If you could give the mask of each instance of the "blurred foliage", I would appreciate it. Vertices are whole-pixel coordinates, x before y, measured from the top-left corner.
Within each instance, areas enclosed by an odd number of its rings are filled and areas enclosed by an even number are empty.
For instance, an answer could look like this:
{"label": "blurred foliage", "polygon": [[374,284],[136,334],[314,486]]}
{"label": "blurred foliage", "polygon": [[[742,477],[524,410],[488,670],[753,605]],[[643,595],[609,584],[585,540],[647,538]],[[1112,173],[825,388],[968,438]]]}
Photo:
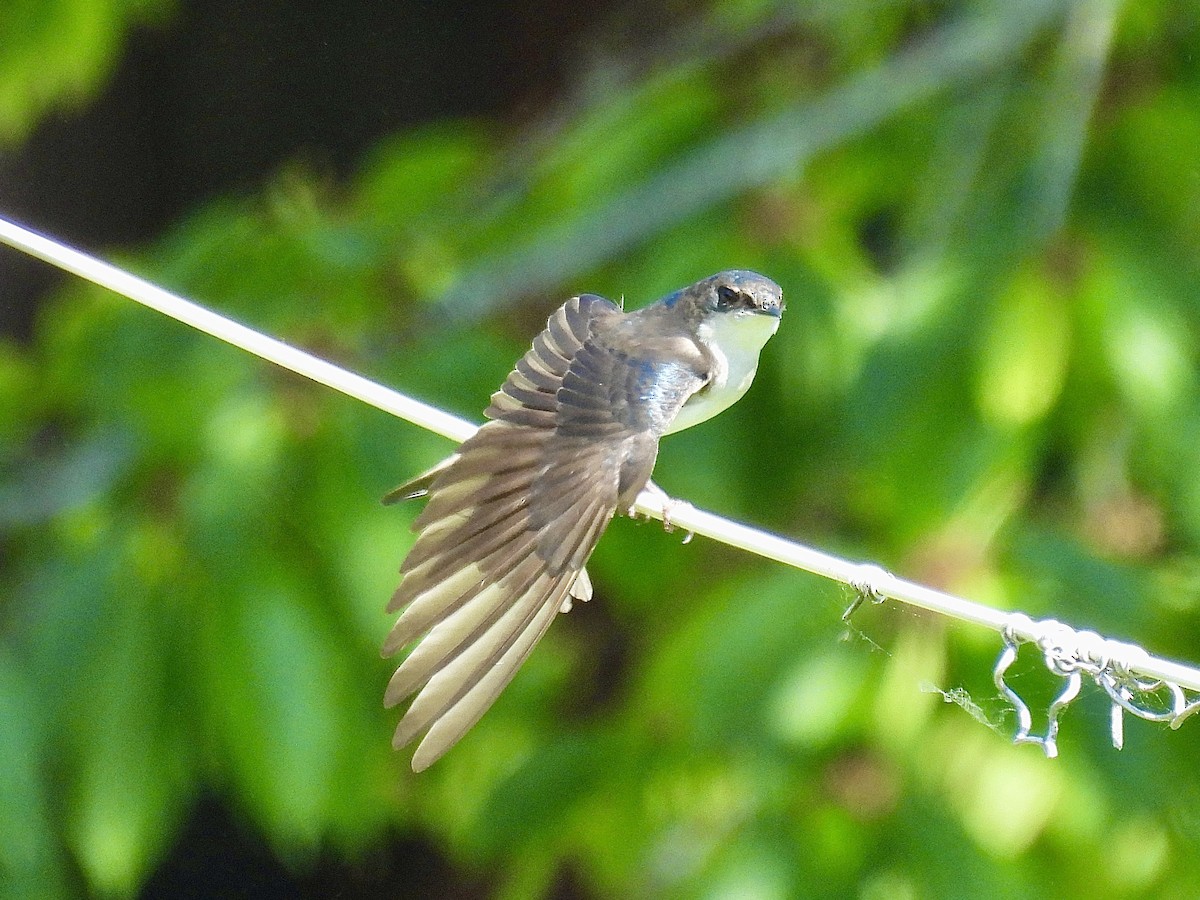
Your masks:
{"label": "blurred foliage", "polygon": [[[1107,747],[1108,707],[1092,694],[1067,713],[1060,760],[1008,744],[1012,723],[989,680],[998,637],[891,607],[863,609],[843,634],[840,589],[700,540],[685,547],[653,525],[617,520],[593,559],[597,600],[561,619],[492,711],[446,759],[418,778],[388,745],[395,717],[380,707],[390,665],[377,654],[413,508],[380,508],[378,496],[450,449],[440,440],[79,283],[46,305],[31,346],[0,345],[0,893],[15,897],[135,894],[170,848],[198,795],[215,791],[299,872],[321,851],[359,860],[398,832],[425,834],[453,864],[507,897],[543,896],[568,875],[585,895],[721,897],[1193,896],[1200,874],[1200,748],[1192,721],[1179,732],[1131,723],[1123,753]],[[1200,661],[1200,167],[1200,7],[1170,2],[792,4],[762,0],[701,8],[646,61],[600,73],[556,124],[503,134],[482,122],[441,123],[378,145],[349,184],[331,184],[300,166],[278,173],[258,198],[211,203],[125,265],[255,326],[473,417],[558,301],[583,289],[640,303],[726,266],[755,267],[784,285],[789,310],[750,394],[721,418],[665,442],[656,479],[672,494],[1001,607],[1058,618]],[[26,127],[56,83],[95,86],[112,34],[98,28],[70,72],[35,89],[30,53],[2,55],[3,128]],[[1017,678],[1024,691],[1051,693],[1031,661]],[[75,15],[81,3],[40,3],[48,18]],[[977,703],[982,723],[938,691]],[[37,45],[41,24],[4,47]],[[105,21],[146,7],[113,4]]]}
{"label": "blurred foliage", "polygon": [[0,119],[0,145],[12,144],[25,137],[43,116],[89,100],[113,69],[132,25],[161,20],[174,4],[170,0],[7,0],[0,7]]}

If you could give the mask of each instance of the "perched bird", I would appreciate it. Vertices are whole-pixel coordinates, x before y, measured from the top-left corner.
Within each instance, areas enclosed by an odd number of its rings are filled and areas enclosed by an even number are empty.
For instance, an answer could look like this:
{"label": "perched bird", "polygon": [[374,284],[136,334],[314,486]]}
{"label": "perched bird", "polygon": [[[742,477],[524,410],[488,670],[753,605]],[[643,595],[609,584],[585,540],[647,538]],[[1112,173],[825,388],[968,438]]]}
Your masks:
{"label": "perched bird", "polygon": [[628,314],[603,297],[585,294],[571,299],[556,311],[486,409],[487,422],[447,460],[388,494],[385,503],[428,495],[428,503],[413,525],[419,535],[401,567],[403,577],[387,611],[403,611],[382,648],[386,657],[422,637],[389,681],[384,702],[388,708],[417,693],[394,733],[397,749],[427,730],[411,761],[415,772],[427,768],[455,744],[492,704],[559,612],[592,595],[585,564],[615,511],[629,512],[651,475],[661,437],[716,416],[742,396],[753,381],[762,347],[777,329],[784,306],[779,285],[751,271],[723,271]]}

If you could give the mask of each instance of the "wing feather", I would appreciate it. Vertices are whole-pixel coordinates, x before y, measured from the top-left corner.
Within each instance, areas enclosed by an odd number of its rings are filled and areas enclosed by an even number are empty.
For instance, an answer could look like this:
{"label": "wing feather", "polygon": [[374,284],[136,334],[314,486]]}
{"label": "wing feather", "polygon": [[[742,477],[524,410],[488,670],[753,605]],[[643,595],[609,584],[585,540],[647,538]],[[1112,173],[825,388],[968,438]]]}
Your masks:
{"label": "wing feather", "polygon": [[422,770],[446,752],[490,707],[558,613],[569,607],[571,598],[588,599],[592,587],[583,566],[626,491],[641,489],[653,464],[658,438],[625,416],[628,398],[613,393],[624,389],[629,361],[604,343],[604,331],[627,318],[613,303],[585,294],[567,302],[551,318],[485,410],[490,421],[460,447],[454,457],[388,496],[428,493],[428,503],[413,525],[419,536],[401,568],[402,580],[388,608],[401,612],[382,649],[388,655],[419,639],[389,681],[384,702],[390,707],[416,694],[395,730],[393,742],[397,748],[426,732],[413,758],[413,769]]}
{"label": "wing feather", "polygon": [[[431,725],[473,687],[492,662],[501,656],[522,633],[543,606],[542,602],[552,586],[553,579],[545,574],[535,578],[529,589],[508,600],[497,622],[485,634],[434,672],[418,693],[397,727],[393,740],[394,746],[402,746]],[[492,587],[498,595],[503,592],[503,586],[498,583]]]}
{"label": "wing feather", "polygon": [[438,759],[460,739],[482,716],[512,679],[550,625],[568,591],[560,581],[535,617],[477,683],[438,718],[418,747],[412,761],[414,771],[422,771]]}
{"label": "wing feather", "polygon": [[[513,546],[528,528],[527,522],[509,525],[505,531],[487,535],[490,544],[477,554],[449,559],[437,558],[426,567],[416,570],[404,579],[413,581],[415,594],[396,604],[393,597],[394,611],[404,606],[404,611],[388,636],[385,646],[385,653],[394,652],[426,632],[443,619],[471,600],[497,576],[493,570],[500,568],[494,554],[504,551],[514,555],[513,566],[518,548]],[[434,592],[436,587],[449,583],[454,587]]]}
{"label": "wing feather", "polygon": [[516,562],[504,580],[485,583],[478,592],[448,615],[442,617],[397,669],[389,683],[385,704],[392,705],[412,693],[441,670],[445,664],[461,655],[461,651],[493,627],[509,606],[512,596],[523,596],[542,574],[543,567],[534,557],[531,544],[520,560]]}

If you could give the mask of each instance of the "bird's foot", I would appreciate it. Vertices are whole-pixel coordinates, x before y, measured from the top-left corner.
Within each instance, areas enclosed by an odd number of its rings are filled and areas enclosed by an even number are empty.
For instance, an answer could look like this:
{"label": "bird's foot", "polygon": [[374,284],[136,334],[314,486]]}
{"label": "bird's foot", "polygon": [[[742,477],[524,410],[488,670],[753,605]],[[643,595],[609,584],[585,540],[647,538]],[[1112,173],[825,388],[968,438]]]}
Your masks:
{"label": "bird's foot", "polygon": [[[676,527],[672,520],[673,516],[693,510],[693,505],[685,501],[672,498],[661,488],[652,481],[648,481],[643,490],[656,498],[661,506],[662,514],[661,520],[665,531],[672,534]],[[687,531],[682,542],[685,544],[691,541],[694,535],[692,531]],[[631,517],[635,516],[636,510],[631,508],[630,513]]]}

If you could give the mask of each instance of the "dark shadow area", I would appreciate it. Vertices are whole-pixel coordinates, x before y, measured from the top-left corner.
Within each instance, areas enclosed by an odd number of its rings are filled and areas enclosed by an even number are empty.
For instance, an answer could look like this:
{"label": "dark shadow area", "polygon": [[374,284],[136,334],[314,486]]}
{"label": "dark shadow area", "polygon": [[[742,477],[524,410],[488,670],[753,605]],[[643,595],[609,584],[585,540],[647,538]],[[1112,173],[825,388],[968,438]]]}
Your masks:
{"label": "dark shadow area", "polygon": [[329,853],[321,854],[307,870],[288,870],[261,836],[238,821],[220,801],[209,794],[197,803],[174,848],[143,889],[141,900],[202,900],[206,898],[329,898],[444,898],[448,900],[472,900],[490,895],[484,883],[466,880],[461,871],[456,871],[431,842],[400,838],[378,845],[372,853],[353,861]]}

